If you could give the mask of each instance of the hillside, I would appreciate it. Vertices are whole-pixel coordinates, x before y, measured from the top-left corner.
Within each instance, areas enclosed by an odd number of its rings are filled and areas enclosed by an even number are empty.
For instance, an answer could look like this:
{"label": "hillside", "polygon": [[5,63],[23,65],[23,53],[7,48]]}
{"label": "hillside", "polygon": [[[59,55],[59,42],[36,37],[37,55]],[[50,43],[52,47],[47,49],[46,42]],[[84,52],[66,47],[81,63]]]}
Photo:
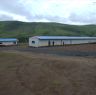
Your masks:
{"label": "hillside", "polygon": [[0,21],[0,37],[15,37],[19,39],[21,41],[28,38],[28,37],[38,35],[63,35],[67,36],[65,35],[70,36],[96,36],[96,25],[76,25],[78,26],[74,25],[61,24],[57,23],[35,23],[37,22],[28,23],[16,21]]}

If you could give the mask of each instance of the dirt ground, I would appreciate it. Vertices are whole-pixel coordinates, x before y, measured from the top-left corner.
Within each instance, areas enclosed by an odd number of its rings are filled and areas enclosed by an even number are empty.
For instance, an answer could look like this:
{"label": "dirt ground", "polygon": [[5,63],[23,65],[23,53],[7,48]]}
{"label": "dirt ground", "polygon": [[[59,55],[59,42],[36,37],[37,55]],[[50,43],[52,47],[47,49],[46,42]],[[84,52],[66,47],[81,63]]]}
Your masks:
{"label": "dirt ground", "polygon": [[96,58],[96,44],[84,44],[80,45],[68,45],[62,46],[48,47],[40,47],[38,48],[28,47],[28,45],[22,45],[10,47],[0,47],[0,51],[5,50],[14,50],[22,52],[37,53],[49,54],[63,56],[85,56],[83,57],[88,56],[95,56]]}
{"label": "dirt ground", "polygon": [[[0,47],[0,95],[96,95],[96,58],[95,54],[96,50],[96,46],[95,44],[89,45],[78,45],[74,46],[56,47],[37,48],[23,47]],[[86,53],[88,54],[88,52],[94,53],[94,55],[92,55],[89,53],[91,55],[85,55],[82,53]],[[68,53],[66,57],[66,52],[70,52],[69,56]],[[76,57],[76,54],[74,55],[75,52],[79,54]],[[72,53],[73,53],[72,56],[71,53]]]}

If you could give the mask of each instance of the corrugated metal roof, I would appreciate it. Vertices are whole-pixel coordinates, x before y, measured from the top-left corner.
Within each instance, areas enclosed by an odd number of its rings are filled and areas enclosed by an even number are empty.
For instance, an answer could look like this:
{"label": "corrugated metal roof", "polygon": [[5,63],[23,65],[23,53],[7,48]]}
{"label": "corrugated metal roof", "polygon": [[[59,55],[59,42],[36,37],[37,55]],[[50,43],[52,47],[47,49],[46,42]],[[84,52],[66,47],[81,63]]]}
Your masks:
{"label": "corrugated metal roof", "polygon": [[62,39],[66,40],[71,39],[69,40],[73,39],[77,40],[75,39],[82,39],[80,40],[87,39],[96,39],[96,37],[82,37],[78,36],[80,37],[67,36],[34,36],[34,38],[37,38],[43,40],[64,40]]}
{"label": "corrugated metal roof", "polygon": [[14,38],[0,38],[0,42],[9,42],[14,41],[18,41],[18,39]]}

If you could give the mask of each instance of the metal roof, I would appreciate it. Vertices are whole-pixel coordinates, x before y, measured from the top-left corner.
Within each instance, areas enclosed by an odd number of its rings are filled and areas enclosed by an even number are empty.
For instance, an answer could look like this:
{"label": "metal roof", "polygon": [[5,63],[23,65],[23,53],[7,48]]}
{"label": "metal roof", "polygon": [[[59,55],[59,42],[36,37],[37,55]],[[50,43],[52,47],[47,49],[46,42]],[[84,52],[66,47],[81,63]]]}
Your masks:
{"label": "metal roof", "polygon": [[92,39],[96,40],[96,37],[83,37],[77,36],[79,37],[75,36],[77,37],[71,36],[35,36],[32,38],[37,38],[41,40],[66,40],[70,39],[71,41],[71,39],[75,40],[78,39],[82,40],[87,39]]}
{"label": "metal roof", "polygon": [[19,40],[15,38],[0,38],[0,42],[12,42],[10,41],[14,42]]}

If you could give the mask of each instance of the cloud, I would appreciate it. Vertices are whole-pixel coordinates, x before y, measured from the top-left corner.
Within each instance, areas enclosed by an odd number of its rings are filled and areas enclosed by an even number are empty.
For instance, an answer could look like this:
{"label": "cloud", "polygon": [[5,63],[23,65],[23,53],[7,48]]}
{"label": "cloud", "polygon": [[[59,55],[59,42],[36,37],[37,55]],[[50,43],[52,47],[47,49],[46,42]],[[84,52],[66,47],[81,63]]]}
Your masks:
{"label": "cloud", "polygon": [[[96,0],[22,0],[23,5],[26,6],[30,6],[25,9],[29,10],[31,9],[32,11],[30,12],[33,18],[47,19],[47,21],[58,22],[62,23],[75,24],[75,23],[78,24],[85,24],[96,23],[96,21],[93,19],[96,19],[96,13],[95,9],[96,11],[96,6],[95,2]],[[31,17],[30,19],[32,20]],[[26,3],[23,3],[24,2]]]}
{"label": "cloud", "polygon": [[29,14],[26,10],[27,9],[23,7],[23,5],[18,1],[20,0],[9,0],[11,1],[7,0],[4,0],[0,1],[0,10],[4,10],[5,11],[14,13],[20,15],[28,15],[26,14],[30,15]]}
{"label": "cloud", "polygon": [[0,20],[3,21],[10,20],[8,21],[12,20],[12,17],[5,15],[0,15]]}
{"label": "cloud", "polygon": [[0,0],[0,20],[3,20],[5,17],[5,20],[9,19],[22,21],[43,22],[56,22],[70,24],[96,24],[96,0],[9,0],[11,1],[6,0],[2,0],[1,2]]}
{"label": "cloud", "polygon": [[4,11],[0,11],[0,12],[1,21],[5,20],[3,21],[8,20],[15,20],[28,22],[28,21],[25,16],[23,16],[16,14]]}
{"label": "cloud", "polygon": [[10,20],[16,20],[23,21],[21,20],[25,21],[29,21],[27,19],[28,16],[30,16],[30,12],[26,11],[26,8],[24,7],[23,6],[19,1],[20,0],[15,1],[17,0],[9,0],[11,1],[7,0],[4,0],[0,1],[0,16],[5,15],[4,17],[5,18],[1,17],[3,18],[1,19],[0,19],[1,21],[3,19],[6,19],[7,20],[6,18],[5,17],[9,17],[11,19],[7,19]]}

